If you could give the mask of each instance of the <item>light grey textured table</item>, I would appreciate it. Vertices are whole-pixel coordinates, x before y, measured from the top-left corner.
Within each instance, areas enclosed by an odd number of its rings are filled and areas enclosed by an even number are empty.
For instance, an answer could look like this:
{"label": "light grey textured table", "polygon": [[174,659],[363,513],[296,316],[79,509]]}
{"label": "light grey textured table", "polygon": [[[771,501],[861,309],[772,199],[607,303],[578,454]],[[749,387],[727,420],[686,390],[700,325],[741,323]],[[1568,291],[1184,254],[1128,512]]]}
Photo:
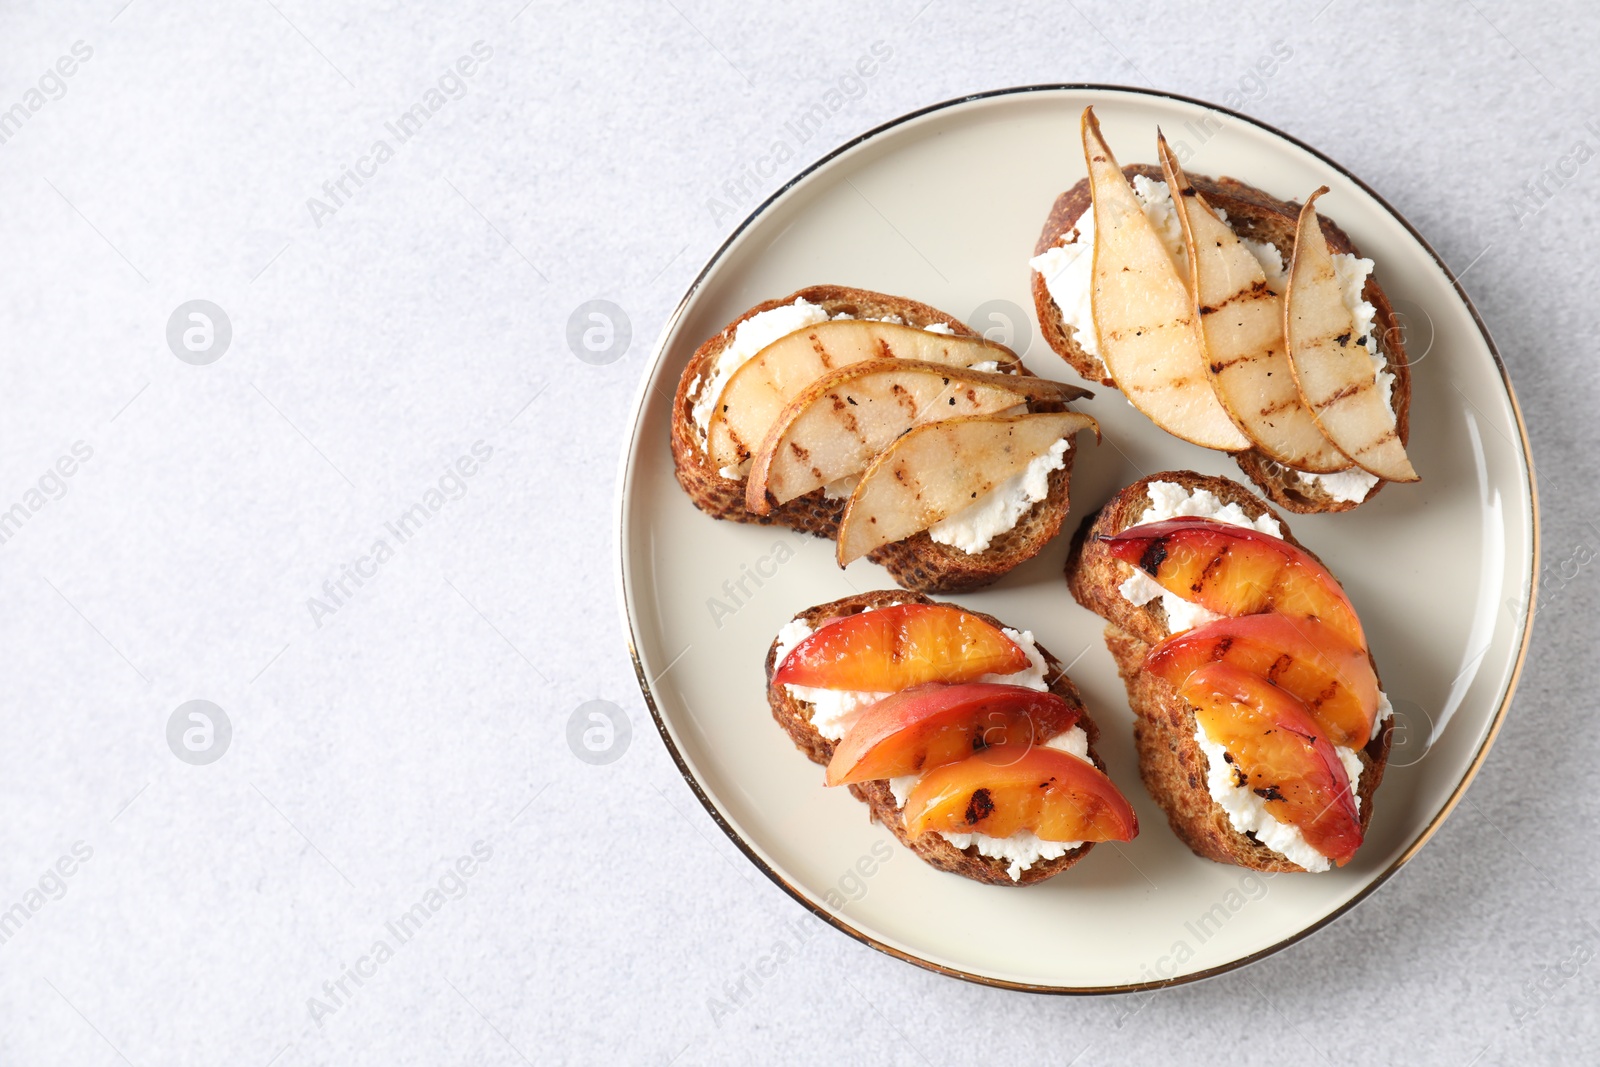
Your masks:
{"label": "light grey textured table", "polygon": [[[104,0],[10,5],[0,19],[0,300],[0,511],[21,505],[0,546],[5,727],[0,776],[0,1063],[275,1064],[918,1062],[1576,1062],[1599,1041],[1595,850],[1597,515],[1595,280],[1600,277],[1600,99],[1591,76],[1600,32],[1584,4],[1471,3],[1391,12],[1352,0],[1311,0],[1270,21],[1232,4],[1177,13],[1119,4],[1023,4],[980,15],[946,0],[786,9],[664,0],[603,11],[547,4],[322,4],[301,0]],[[1346,163],[1412,220],[1464,278],[1511,368],[1539,461],[1547,576],[1532,657],[1501,739],[1460,809],[1402,875],[1326,931],[1244,972],[1151,996],[1079,1000],[1014,995],[944,979],[887,958],[822,926],[754,871],[703,814],[657,739],[632,677],[615,606],[612,518],[616,461],[650,340],[731,224],[793,171],[846,138],[914,108],[979,89],[1063,80],[1148,85],[1238,105]],[[580,363],[565,342],[569,314],[596,297],[625,309],[633,342],[615,363]],[[568,716],[594,698],[625,709],[632,742],[612,764],[588,765],[568,748]],[[223,709],[203,766],[168,720],[194,698]],[[193,298],[223,309],[232,338],[180,316],[173,354],[168,319]],[[783,123],[843,87],[823,129],[801,141]],[[839,82],[876,41],[889,56],[864,83]],[[796,159],[767,175],[755,163],[785,136]],[[1250,66],[1282,40],[1293,56],[1265,79]],[[752,970],[781,941],[796,948],[770,977]]]}

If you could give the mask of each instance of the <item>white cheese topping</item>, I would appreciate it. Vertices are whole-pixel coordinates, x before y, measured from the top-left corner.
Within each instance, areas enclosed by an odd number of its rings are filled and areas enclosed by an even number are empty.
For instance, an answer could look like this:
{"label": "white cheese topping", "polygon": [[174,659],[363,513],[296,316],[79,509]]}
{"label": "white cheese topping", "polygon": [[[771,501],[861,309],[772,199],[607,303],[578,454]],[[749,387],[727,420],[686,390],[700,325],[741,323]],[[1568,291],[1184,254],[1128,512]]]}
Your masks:
{"label": "white cheese topping", "polygon": [[1120,585],[1119,590],[1126,600],[1138,606],[1143,606],[1158,598],[1162,601],[1168,628],[1173,633],[1185,631],[1218,619],[1219,615],[1202,606],[1183,599],[1167,591],[1145,572],[1136,569],[1132,575]]}
{"label": "white cheese topping", "polygon": [[[835,690],[789,685],[785,687],[793,698],[812,704],[811,723],[823,736],[838,742],[859,718],[865,708],[893,694]],[[976,845],[981,855],[1009,860],[1008,874],[1015,880],[1035,863],[1056,858],[1080,846],[1082,842],[1053,842],[1041,840],[1027,830],[1001,839],[982,834],[944,834],[958,849]],[[1040,691],[1048,690],[1047,666],[1030,632],[1003,628],[1003,633],[1025,651],[1030,667],[1009,675],[990,674],[979,677],[978,682],[1017,685]],[[814,632],[805,621],[795,618],[778,631],[774,665],[776,669],[799,643]],[[1043,744],[1087,759],[1088,741],[1083,728],[1075,726]],[[918,776],[910,775],[888,780],[897,801],[902,807]]]}
{"label": "white cheese topping", "polygon": [[1049,475],[1064,466],[1072,441],[1064,438],[1055,443],[1048,451],[1036,457],[1020,472],[1004,480],[967,507],[928,528],[928,534],[934,542],[955,547],[970,555],[987,551],[995,538],[1015,527],[1017,523],[1034,505],[1049,495]]}
{"label": "white cheese topping", "polygon": [[[1253,521],[1237,503],[1223,504],[1216,494],[1204,489],[1189,490],[1176,483],[1158,481],[1149,483],[1146,490],[1150,503],[1135,526],[1180,517],[1201,517],[1251,529],[1275,537],[1282,537],[1281,525],[1267,512]],[[1150,575],[1136,568],[1131,576],[1120,585],[1119,592],[1131,603],[1141,607],[1159,598],[1165,611],[1168,629],[1174,634],[1214,620],[1220,616],[1161,587]]]}
{"label": "white cheese topping", "polygon": [[[711,416],[724,389],[735,371],[769,345],[788,334],[831,319],[825,308],[798,297],[793,303],[759,313],[739,324],[730,343],[720,352],[710,368],[690,387],[690,394],[698,396],[691,410],[691,418],[702,437],[706,434]],[[944,335],[954,335],[951,324],[939,322],[923,327],[929,332]],[[904,325],[901,316],[889,315],[871,320]],[[721,473],[724,477],[743,477],[745,472],[726,467]],[[849,320],[854,316],[842,313],[832,316],[832,320]]]}
{"label": "white cheese topping", "polygon": [[1378,706],[1375,716],[1373,726],[1369,737],[1369,741],[1380,734],[1384,723],[1394,715],[1394,709],[1387,695],[1380,690]]}
{"label": "white cheese topping", "polygon": [[1309,488],[1319,488],[1334,500],[1341,502],[1358,502],[1364,500],[1380,479],[1376,476],[1358,467],[1352,467],[1345,470],[1326,473],[1313,473],[1294,471],[1296,479],[1300,484]]}

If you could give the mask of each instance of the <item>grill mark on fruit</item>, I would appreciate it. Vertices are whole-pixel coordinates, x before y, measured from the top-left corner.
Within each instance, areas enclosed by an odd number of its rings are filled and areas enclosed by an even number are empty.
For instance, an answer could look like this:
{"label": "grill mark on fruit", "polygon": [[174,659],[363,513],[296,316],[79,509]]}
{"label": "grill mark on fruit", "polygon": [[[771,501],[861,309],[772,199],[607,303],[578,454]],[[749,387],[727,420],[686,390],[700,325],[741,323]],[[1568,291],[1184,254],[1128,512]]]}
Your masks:
{"label": "grill mark on fruit", "polygon": [[1260,409],[1259,414],[1263,416],[1272,415],[1291,408],[1297,406],[1299,402],[1298,397],[1288,397],[1276,403]]}
{"label": "grill mark on fruit", "polygon": [[1222,565],[1229,555],[1229,549],[1225,548],[1219,552],[1206,564],[1198,578],[1191,586],[1191,591],[1197,593],[1201,592],[1211,579],[1214,570]]}
{"label": "grill mark on fruit", "polygon": [[1213,373],[1220,373],[1226,369],[1242,362],[1249,362],[1253,361],[1255,357],[1251,354],[1244,354],[1230,359],[1211,363],[1210,368]]}
{"label": "grill mark on fruit", "polygon": [[1146,548],[1139,561],[1139,567],[1152,576],[1155,576],[1168,554],[1165,539],[1158,539],[1150,543]]}
{"label": "grill mark on fruit", "polygon": [[1370,444],[1356,450],[1356,455],[1362,455],[1375,450],[1392,440],[1398,440],[1398,434],[1396,429],[1389,429],[1381,435]]}
{"label": "grill mark on fruit", "polygon": [[1269,682],[1274,685],[1278,685],[1278,678],[1294,664],[1294,658],[1286,653],[1279,656],[1268,669],[1266,677]]}
{"label": "grill mark on fruit", "polygon": [[1283,801],[1285,799],[1278,785],[1274,784],[1263,787],[1254,788],[1252,792],[1268,801]]}
{"label": "grill mark on fruit", "polygon": [[1347,347],[1352,337],[1352,332],[1348,331],[1335,337],[1334,340],[1342,347]]}
{"label": "grill mark on fruit", "polygon": [[[1235,638],[1231,636],[1227,636],[1218,640],[1213,649],[1212,660],[1217,661],[1223,660],[1235,642]],[[1225,757],[1228,762],[1232,763],[1232,757],[1225,753]]]}
{"label": "grill mark on fruit", "polygon": [[894,358],[893,352],[886,338],[877,338],[877,346],[882,358]]}
{"label": "grill mark on fruit", "polygon": [[1314,710],[1321,707],[1326,702],[1332,699],[1338,693],[1339,683],[1336,679],[1331,681],[1312,701],[1308,702],[1308,707]]}
{"label": "grill mark on fruit", "polygon": [[1202,316],[1211,314],[1241,300],[1255,300],[1264,299],[1273,295],[1268,288],[1264,280],[1253,283],[1249,288],[1236,291],[1215,305],[1206,305],[1199,308],[1199,312]]}
{"label": "grill mark on fruit", "polygon": [[1317,405],[1318,410],[1324,410],[1345,399],[1359,394],[1376,385],[1376,379],[1372,378],[1340,389],[1326,398]]}
{"label": "grill mark on fruit", "polygon": [[920,410],[918,398],[913,392],[897,382],[892,384],[891,391],[891,398],[903,408],[904,408],[911,420],[916,421]]}
{"label": "grill mark on fruit", "polygon": [[973,792],[965,813],[966,824],[970,826],[975,825],[990,816],[995,811],[995,804],[989,789],[981,788]]}

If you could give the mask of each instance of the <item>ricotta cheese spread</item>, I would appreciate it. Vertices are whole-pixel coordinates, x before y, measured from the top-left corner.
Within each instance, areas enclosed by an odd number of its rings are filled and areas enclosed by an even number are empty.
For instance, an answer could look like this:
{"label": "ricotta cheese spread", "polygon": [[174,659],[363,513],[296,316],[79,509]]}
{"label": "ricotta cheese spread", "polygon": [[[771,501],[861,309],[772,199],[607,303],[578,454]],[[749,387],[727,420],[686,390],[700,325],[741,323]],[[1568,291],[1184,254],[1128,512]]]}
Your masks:
{"label": "ricotta cheese spread", "polygon": [[[1002,839],[980,834],[943,834],[957,848],[977,847],[980,855],[1009,861],[1008,872],[1015,881],[1035,863],[1057,858],[1080,846],[1082,842],[1045,842],[1027,830]],[[812,704],[811,722],[821,735],[838,742],[859,718],[863,709],[893,694],[835,690],[789,685],[785,689],[796,699]],[[1003,628],[1003,633],[1025,651],[1030,667],[1009,675],[990,674],[979,677],[976,681],[1024,686],[1039,691],[1047,690],[1046,674],[1048,668],[1030,632]],[[794,648],[814,631],[803,619],[793,619],[778,631],[774,666],[780,665]],[[1086,758],[1088,749],[1087,734],[1076,726],[1042,744]],[[888,780],[897,802],[903,806],[918,776],[910,775]]]}
{"label": "ricotta cheese spread", "polygon": [[1319,488],[1336,501],[1352,503],[1362,501],[1379,481],[1378,477],[1358,467],[1352,467],[1345,470],[1326,473],[1314,473],[1294,471],[1297,482],[1308,488]]}
{"label": "ricotta cheese spread", "polygon": [[971,555],[987,551],[995,538],[1012,529],[1026,512],[1049,494],[1049,475],[1064,466],[1072,441],[1064,438],[1055,443],[1048,451],[1036,457],[1020,472],[1002,481],[967,507],[929,527],[928,532],[932,541],[957,548]]}
{"label": "ricotta cheese spread", "polygon": [[[1227,812],[1231,825],[1240,833],[1252,833],[1260,842],[1308,871],[1328,870],[1331,862],[1308,844],[1298,827],[1278,821],[1267,809],[1265,801],[1241,783],[1231,764],[1225,760],[1223,747],[1211,741],[1197,723],[1195,738],[1208,761],[1207,784],[1212,798]],[[1151,482],[1146,489],[1151,501],[1136,525],[1189,515],[1208,518],[1282,538],[1282,526],[1268,513],[1253,521],[1237,504],[1223,505],[1217,495],[1201,488],[1192,492],[1175,483]],[[1160,596],[1168,618],[1168,629],[1175,633],[1220,617],[1163,589],[1143,571],[1138,570],[1118,588],[1127,600],[1141,606]],[[1334,746],[1350,780],[1352,793],[1356,795],[1363,767],[1354,748]],[[1393,712],[1389,699],[1381,691],[1372,736],[1376,737]]]}

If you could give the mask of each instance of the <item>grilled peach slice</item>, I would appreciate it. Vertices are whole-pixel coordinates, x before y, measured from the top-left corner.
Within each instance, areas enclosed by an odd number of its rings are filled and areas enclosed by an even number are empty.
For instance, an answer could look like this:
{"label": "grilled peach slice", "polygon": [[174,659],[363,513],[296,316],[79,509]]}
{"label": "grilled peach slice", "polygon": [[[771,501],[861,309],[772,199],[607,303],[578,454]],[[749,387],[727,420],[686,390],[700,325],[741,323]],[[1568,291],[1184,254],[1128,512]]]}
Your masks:
{"label": "grilled peach slice", "polygon": [[1379,685],[1368,655],[1327,624],[1312,618],[1291,618],[1274,612],[1216,620],[1168,638],[1145,659],[1145,669],[1178,687],[1195,671],[1212,662],[1226,662],[1264,678],[1301,701],[1333,744],[1361,748],[1370,740],[1379,700]]}
{"label": "grilled peach slice", "polygon": [[1270,610],[1295,618],[1318,618],[1361,649],[1368,647],[1356,612],[1334,577],[1308,554],[1285,541],[1254,530],[1203,518],[1175,518],[1130,528],[1104,540],[1113,556],[1145,571],[1166,590],[1223,616],[1243,616]]}
{"label": "grilled peach slice", "polygon": [[1088,761],[1057,749],[997,744],[958,762],[934,768],[921,778],[906,801],[903,815],[907,829],[913,837],[932,831],[978,833],[1004,838],[1025,829],[1048,841],[1130,841],[1138,832],[1137,818],[1127,800],[1105,774]]}
{"label": "grilled peach slice", "polygon": [[1272,816],[1299,829],[1309,845],[1342,867],[1361,844],[1363,835],[1348,775],[1331,743],[1299,700],[1261,677],[1223,661],[1198,669],[1179,687],[1182,696],[1197,708],[1197,720],[1210,740],[1224,748],[1238,782],[1262,798]]}
{"label": "grilled peach slice", "polygon": [[1030,661],[1024,650],[993,625],[954,606],[938,604],[904,604],[851,615],[827,624],[801,641],[775,670],[773,683],[839,690],[894,693],[931,682],[958,683],[971,681],[988,674],[1013,674],[1029,667]]}
{"label": "grilled peach slice", "polygon": [[828,786],[896,777],[957,761],[982,748],[1002,744],[1024,746],[1050,739],[1073,725],[1079,717],[1078,709],[1056,694],[1013,685],[982,683],[953,685],[928,684],[897,693],[868,708],[835,749],[827,770]]}

